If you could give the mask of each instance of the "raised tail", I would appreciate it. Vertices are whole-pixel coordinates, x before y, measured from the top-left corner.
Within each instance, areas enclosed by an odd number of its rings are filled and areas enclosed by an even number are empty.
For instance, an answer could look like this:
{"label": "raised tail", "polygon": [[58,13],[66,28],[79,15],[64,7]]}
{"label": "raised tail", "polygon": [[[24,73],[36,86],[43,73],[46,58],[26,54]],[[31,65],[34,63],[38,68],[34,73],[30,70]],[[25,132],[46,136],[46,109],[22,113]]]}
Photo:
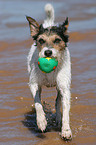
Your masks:
{"label": "raised tail", "polygon": [[52,5],[50,4],[46,4],[45,7],[46,19],[44,20],[43,27],[46,28],[54,25],[54,9]]}

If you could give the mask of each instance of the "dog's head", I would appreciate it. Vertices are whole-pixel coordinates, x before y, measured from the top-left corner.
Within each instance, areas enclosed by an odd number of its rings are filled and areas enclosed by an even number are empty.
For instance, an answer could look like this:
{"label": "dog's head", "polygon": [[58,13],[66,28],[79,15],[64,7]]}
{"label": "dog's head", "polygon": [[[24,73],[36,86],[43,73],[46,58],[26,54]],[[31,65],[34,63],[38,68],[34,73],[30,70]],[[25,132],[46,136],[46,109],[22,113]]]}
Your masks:
{"label": "dog's head", "polygon": [[67,44],[68,40],[69,35],[68,37],[67,31],[69,23],[68,22],[68,18],[66,18],[65,22],[61,25],[49,27],[47,28],[43,28],[42,24],[40,25],[32,18],[31,17],[27,17],[27,19],[29,23],[31,34],[31,35],[36,42],[37,47],[39,50],[39,57],[53,57],[57,59],[58,59],[63,50],[66,49]]}

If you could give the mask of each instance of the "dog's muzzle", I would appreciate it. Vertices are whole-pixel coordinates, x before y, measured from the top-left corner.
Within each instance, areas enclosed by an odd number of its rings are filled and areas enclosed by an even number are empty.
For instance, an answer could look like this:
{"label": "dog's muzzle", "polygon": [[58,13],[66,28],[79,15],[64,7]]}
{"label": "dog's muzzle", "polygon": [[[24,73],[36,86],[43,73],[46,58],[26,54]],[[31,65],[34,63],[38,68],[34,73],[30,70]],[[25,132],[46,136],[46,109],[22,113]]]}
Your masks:
{"label": "dog's muzzle", "polygon": [[59,51],[54,48],[52,48],[44,47],[39,53],[39,57],[44,57],[45,59],[45,57],[58,58]]}
{"label": "dog's muzzle", "polygon": [[52,50],[46,50],[44,53],[46,57],[51,57],[52,53]]}

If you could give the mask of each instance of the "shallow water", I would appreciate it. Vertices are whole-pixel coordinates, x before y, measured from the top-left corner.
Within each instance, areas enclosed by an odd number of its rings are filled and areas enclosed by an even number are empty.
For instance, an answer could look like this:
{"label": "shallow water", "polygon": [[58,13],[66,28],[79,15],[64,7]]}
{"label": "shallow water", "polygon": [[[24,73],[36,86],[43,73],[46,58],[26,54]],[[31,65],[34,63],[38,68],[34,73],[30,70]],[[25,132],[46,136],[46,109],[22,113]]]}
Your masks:
{"label": "shallow water", "polygon": [[49,89],[45,87],[43,88],[42,97],[42,102],[46,112],[48,121],[48,125],[46,133],[41,133],[38,129],[36,123],[36,116],[34,108],[34,101],[31,95],[28,85],[28,78],[26,58],[30,48],[32,41],[30,37],[28,24],[25,18],[25,14],[31,16],[37,19],[40,23],[43,22],[44,14],[43,8],[46,3],[46,1],[19,0],[15,1],[9,0],[1,0],[0,3],[0,144],[3,145],[31,145],[29,144],[36,145],[48,145],[46,144],[62,145],[66,144],[71,145],[96,145],[96,63],[96,23],[96,2],[93,0],[86,0],[86,3],[82,0],[74,1],[76,0],[70,2],[66,0],[64,1],[60,0],[59,2],[55,0],[52,4],[55,8],[56,14],[56,22],[62,22],[67,15],[70,20],[69,30],[70,32],[70,38],[69,49],[71,53],[72,67],[72,96],[71,101],[70,122],[73,134],[73,139],[71,142],[65,143],[59,136],[60,129],[56,129],[55,118],[55,106],[56,92],[55,88]]}

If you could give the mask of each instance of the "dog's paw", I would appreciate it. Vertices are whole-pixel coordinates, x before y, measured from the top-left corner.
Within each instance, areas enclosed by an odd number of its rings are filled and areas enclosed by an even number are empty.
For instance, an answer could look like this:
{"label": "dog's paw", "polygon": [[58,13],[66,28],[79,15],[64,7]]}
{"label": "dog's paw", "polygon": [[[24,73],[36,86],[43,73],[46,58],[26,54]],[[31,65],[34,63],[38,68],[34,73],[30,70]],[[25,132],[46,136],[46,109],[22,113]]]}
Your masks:
{"label": "dog's paw", "polygon": [[39,114],[41,115],[37,115],[37,123],[38,127],[42,132],[45,131],[47,124],[46,118],[44,114]]}
{"label": "dog's paw", "polygon": [[67,129],[65,130],[60,133],[61,138],[65,140],[66,141],[68,141],[72,140],[72,134],[71,129]]}

